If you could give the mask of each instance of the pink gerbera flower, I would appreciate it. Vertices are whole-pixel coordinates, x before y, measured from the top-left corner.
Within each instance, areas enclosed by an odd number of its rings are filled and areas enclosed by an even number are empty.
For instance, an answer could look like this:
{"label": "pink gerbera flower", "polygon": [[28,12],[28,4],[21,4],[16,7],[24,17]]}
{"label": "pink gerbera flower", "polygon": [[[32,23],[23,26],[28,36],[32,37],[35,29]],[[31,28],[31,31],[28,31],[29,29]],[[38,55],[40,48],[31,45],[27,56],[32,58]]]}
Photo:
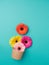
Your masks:
{"label": "pink gerbera flower", "polygon": [[31,46],[32,44],[32,39],[28,36],[23,36],[21,40],[21,41],[25,46],[27,48]]}
{"label": "pink gerbera flower", "polygon": [[24,44],[23,44],[20,42],[19,42],[14,45],[14,49],[19,52],[24,52],[25,48]]}

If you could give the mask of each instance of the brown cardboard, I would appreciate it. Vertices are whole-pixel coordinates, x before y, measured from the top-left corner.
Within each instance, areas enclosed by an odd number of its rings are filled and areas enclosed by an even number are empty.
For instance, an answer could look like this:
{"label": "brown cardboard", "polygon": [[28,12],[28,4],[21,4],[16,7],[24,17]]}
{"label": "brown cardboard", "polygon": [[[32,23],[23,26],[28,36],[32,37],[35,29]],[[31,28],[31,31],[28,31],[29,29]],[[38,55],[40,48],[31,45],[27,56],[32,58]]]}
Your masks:
{"label": "brown cardboard", "polygon": [[12,51],[12,58],[17,59],[15,60],[20,60],[22,57],[24,52],[20,52],[15,50],[14,48]]}

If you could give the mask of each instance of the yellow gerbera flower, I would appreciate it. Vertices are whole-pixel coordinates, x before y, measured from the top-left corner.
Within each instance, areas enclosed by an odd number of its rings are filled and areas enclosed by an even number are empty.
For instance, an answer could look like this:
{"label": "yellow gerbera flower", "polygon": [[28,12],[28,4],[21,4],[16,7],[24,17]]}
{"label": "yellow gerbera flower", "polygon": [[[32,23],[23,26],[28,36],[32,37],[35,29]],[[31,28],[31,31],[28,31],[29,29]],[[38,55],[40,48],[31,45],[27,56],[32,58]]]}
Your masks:
{"label": "yellow gerbera flower", "polygon": [[21,36],[15,36],[11,38],[9,42],[12,48],[13,46],[14,48],[15,43],[22,41],[21,40]]}

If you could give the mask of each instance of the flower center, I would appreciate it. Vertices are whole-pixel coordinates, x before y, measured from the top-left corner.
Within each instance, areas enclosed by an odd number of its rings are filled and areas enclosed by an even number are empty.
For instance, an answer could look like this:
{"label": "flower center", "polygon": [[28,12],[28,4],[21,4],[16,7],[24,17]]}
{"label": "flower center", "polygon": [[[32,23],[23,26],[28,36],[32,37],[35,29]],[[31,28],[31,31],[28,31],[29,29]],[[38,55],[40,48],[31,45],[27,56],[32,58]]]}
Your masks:
{"label": "flower center", "polygon": [[25,29],[23,28],[23,27],[19,29],[21,30]]}
{"label": "flower center", "polygon": [[18,42],[17,39],[16,42]]}
{"label": "flower center", "polygon": [[18,46],[18,50],[21,50],[20,46],[19,48]]}
{"label": "flower center", "polygon": [[26,43],[28,43],[27,39],[25,42]]}

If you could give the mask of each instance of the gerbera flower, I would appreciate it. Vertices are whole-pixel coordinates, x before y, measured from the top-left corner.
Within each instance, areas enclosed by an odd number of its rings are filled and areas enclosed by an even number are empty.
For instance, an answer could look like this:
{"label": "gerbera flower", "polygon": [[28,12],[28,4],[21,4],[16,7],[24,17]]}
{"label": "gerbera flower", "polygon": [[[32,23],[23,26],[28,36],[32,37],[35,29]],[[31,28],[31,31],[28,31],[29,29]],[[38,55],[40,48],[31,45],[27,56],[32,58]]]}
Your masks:
{"label": "gerbera flower", "polygon": [[24,52],[25,48],[24,44],[20,42],[19,42],[14,45],[14,49],[18,52]]}
{"label": "gerbera flower", "polygon": [[21,40],[21,41],[25,46],[27,48],[31,46],[32,44],[32,39],[28,36],[23,36]]}
{"label": "gerbera flower", "polygon": [[18,24],[16,28],[16,30],[19,34],[23,34],[22,35],[27,33],[28,31],[28,26],[22,23],[20,24]]}
{"label": "gerbera flower", "polygon": [[21,36],[15,36],[11,38],[9,42],[12,48],[13,46],[14,48],[15,43],[22,41],[21,40]]}

